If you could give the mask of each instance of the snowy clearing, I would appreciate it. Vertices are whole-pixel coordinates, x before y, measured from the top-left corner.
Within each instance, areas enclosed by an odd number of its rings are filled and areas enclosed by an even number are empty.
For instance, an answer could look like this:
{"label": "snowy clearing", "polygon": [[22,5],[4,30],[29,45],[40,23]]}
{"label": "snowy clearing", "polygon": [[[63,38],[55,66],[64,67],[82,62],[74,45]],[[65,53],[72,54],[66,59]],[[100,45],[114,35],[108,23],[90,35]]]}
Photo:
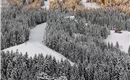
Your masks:
{"label": "snowy clearing", "polygon": [[[35,54],[43,54],[43,56],[50,55],[53,57],[56,57],[54,58],[58,61],[64,60],[63,61],[67,59],[65,58],[64,56],[49,48],[46,46],[42,44],[44,43],[36,42],[28,41],[28,42],[21,44],[20,45],[5,49],[4,51],[11,51],[12,49],[13,52],[17,52],[15,51],[19,50],[17,51],[21,53],[22,51],[23,55],[27,52],[29,56],[30,57],[34,57]],[[69,61],[71,65],[75,64],[73,63],[69,60],[67,58],[68,62]]]}
{"label": "snowy clearing", "polygon": [[85,4],[85,8],[94,8],[95,9],[100,8],[100,5],[97,3],[93,3],[95,2],[91,3],[87,3]]}
{"label": "snowy clearing", "polygon": [[49,10],[50,2],[50,0],[46,0],[48,1],[44,1],[44,3],[45,5],[41,7],[41,8]]}
{"label": "snowy clearing", "polygon": [[30,38],[29,36],[29,41],[26,42],[22,44],[9,48],[2,50],[5,51],[11,51],[16,52],[18,49],[18,51],[23,53],[24,55],[27,51],[29,57],[34,57],[35,54],[41,54],[42,52],[43,56],[50,55],[53,57],[55,57],[57,61],[59,61],[63,60],[63,61],[67,59],[70,63],[72,65],[74,65],[74,63],[69,60],[59,53],[49,48],[42,43],[44,34],[45,34],[45,28],[47,24],[45,23],[38,25],[33,29],[31,31]]}
{"label": "snowy clearing", "polygon": [[94,2],[86,2],[86,0],[81,0],[82,3],[84,7],[89,9],[90,8],[96,8],[94,9],[100,8],[100,5],[98,3]]}
{"label": "snowy clearing", "polygon": [[[95,9],[100,8],[100,4],[99,4],[95,2],[86,2],[86,0],[81,0],[82,5],[86,8],[91,9],[89,8],[94,8]],[[43,2],[46,4],[40,8],[43,8],[49,10],[50,2],[50,0],[48,0]]]}
{"label": "snowy clearing", "polygon": [[105,40],[106,43],[110,42],[108,43],[113,43],[114,47],[116,44],[116,42],[118,42],[120,46],[119,49],[120,47],[121,51],[123,51],[127,53],[128,53],[128,49],[130,45],[130,32],[126,31],[120,31],[123,33],[119,34],[121,33],[115,33],[115,31],[113,30],[111,30],[111,34],[107,36],[109,37]]}

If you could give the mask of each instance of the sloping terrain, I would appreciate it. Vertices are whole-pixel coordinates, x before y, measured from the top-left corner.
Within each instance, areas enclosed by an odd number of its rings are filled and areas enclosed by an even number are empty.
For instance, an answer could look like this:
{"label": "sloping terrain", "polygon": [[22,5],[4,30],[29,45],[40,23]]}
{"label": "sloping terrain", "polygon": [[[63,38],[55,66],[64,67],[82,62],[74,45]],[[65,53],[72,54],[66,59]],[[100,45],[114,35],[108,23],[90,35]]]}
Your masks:
{"label": "sloping terrain", "polygon": [[[29,36],[29,41],[26,42],[22,44],[9,48],[2,50],[5,51],[12,51],[16,52],[18,49],[18,52],[22,52],[24,54],[27,52],[29,56],[30,57],[34,57],[35,54],[41,54],[42,52],[43,56],[50,55],[53,57],[55,57],[57,61],[59,61],[63,60],[63,61],[67,59],[65,58],[64,56],[59,53],[58,53],[55,51],[49,48],[42,43],[44,34],[45,32],[46,23],[42,23],[44,24],[37,25],[34,29],[31,30],[30,38]],[[75,64],[73,63],[69,60],[67,58],[68,62],[69,61],[71,65]]]}

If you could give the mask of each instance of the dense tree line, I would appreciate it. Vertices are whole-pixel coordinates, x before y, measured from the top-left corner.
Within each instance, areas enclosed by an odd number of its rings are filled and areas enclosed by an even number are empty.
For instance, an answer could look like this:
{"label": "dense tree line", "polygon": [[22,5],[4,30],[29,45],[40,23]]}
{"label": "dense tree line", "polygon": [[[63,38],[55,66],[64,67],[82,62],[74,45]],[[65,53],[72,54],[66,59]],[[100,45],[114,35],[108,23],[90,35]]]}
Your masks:
{"label": "dense tree line", "polygon": [[[52,49],[60,53],[72,61],[76,63],[74,66],[71,66],[69,62],[67,61],[68,60],[59,62],[54,58],[50,56],[43,56],[42,54],[36,55],[33,57],[28,57],[28,54],[23,55],[17,51],[15,52],[2,52],[1,55],[1,72],[2,80],[36,80],[41,78],[41,80],[45,77],[42,73],[44,73],[51,78],[53,77],[57,79],[58,80],[62,80],[62,76],[68,80],[130,80],[130,47],[128,53],[128,54],[119,50],[119,46],[118,42],[114,47],[112,43],[110,43],[106,44],[104,41],[110,33],[109,29],[112,29],[113,25],[120,25],[116,19],[120,21],[125,21],[121,23],[126,26],[126,21],[129,20],[129,16],[127,14],[119,12],[118,10],[112,10],[112,11],[108,9],[103,10],[99,10],[100,12],[96,10],[92,10],[93,15],[89,14],[89,11],[87,15],[86,13],[88,12],[78,14],[75,19],[65,18],[66,16],[63,11],[63,14],[59,11],[50,10],[50,11],[30,9],[29,10],[16,7],[9,7],[11,8],[6,8],[2,9],[2,48],[6,48],[12,46],[17,45],[24,42],[28,40],[29,36],[29,30],[35,26],[36,25],[47,21],[46,33],[45,40],[46,45]],[[130,30],[125,26],[121,26],[121,28],[125,30]],[[108,22],[111,20],[115,21],[115,23],[111,24]],[[101,19],[105,20],[106,18],[107,22],[102,23]],[[114,16],[114,18],[112,17],[110,16]],[[85,15],[80,15],[83,14]],[[96,15],[97,17],[94,16]],[[107,17],[109,16],[110,18]]]}
{"label": "dense tree line", "polygon": [[77,12],[77,16],[79,16],[86,19],[87,23],[89,21],[94,24],[98,24],[103,26],[106,25],[111,25],[107,28],[111,29],[115,29],[113,28],[118,29],[119,28],[123,30],[127,30],[130,31],[130,15],[126,13],[120,11],[120,10],[112,8],[104,8],[100,9],[95,9],[91,10],[93,9],[88,10],[88,9],[81,11]]}
{"label": "dense tree line", "polygon": [[10,5],[15,5],[19,6],[23,8],[40,8],[40,7],[45,5],[45,2],[43,2],[48,0],[9,0],[6,2]]}
{"label": "dense tree line", "polygon": [[[109,29],[112,29],[113,25],[99,22],[98,24],[98,17],[95,17],[95,20],[97,20],[97,24],[96,21],[91,20],[96,14],[96,13],[92,15],[88,14],[85,15],[90,17],[85,19],[83,18],[86,16],[76,16],[76,18],[75,19],[65,18],[65,16],[61,13],[56,11],[55,13],[54,10],[52,14],[51,12],[48,17],[47,22],[48,25],[46,29],[47,31],[46,35],[46,39],[45,41],[47,46],[56,51],[60,53],[72,61],[78,64],[79,63],[81,63],[82,64],[77,67],[82,67],[81,65],[84,65],[88,70],[89,71],[90,70],[89,74],[84,74],[86,70],[82,69],[78,72],[80,77],[84,80],[129,80],[129,72],[130,56],[124,52],[121,52],[119,48],[119,45],[118,42],[116,46],[112,46],[114,45],[109,43],[107,45],[104,41],[110,33]],[[107,14],[107,9],[106,8],[106,13],[105,15],[105,11],[101,9],[99,13],[103,14],[104,12],[104,17],[102,15],[102,19],[106,19],[109,17],[105,17],[105,16],[109,15],[110,19],[108,22],[117,18],[110,17],[110,13],[114,15],[116,16],[114,17],[120,17],[119,20],[119,21],[123,19],[125,24],[125,20],[129,18],[129,16],[119,16],[121,13],[116,13],[117,10],[113,11],[113,13],[108,9],[109,12]],[[127,30],[126,27],[127,26],[121,26],[122,29]],[[72,79],[68,78],[68,79],[72,80],[76,80],[77,78]],[[115,19],[115,25],[119,25],[117,24]],[[122,13],[124,15],[126,15],[128,14]],[[97,11],[96,9],[95,12]],[[121,63],[120,61],[121,59]]]}
{"label": "dense tree line", "polygon": [[15,6],[11,6],[9,7],[2,7],[1,20],[2,23],[1,28],[1,34],[2,32],[1,38],[2,42],[1,47],[3,49],[7,48],[11,46],[17,45],[27,41],[29,37],[30,29],[31,29],[38,24],[45,22],[46,22],[47,16],[46,17],[47,13],[46,10],[29,9],[23,9],[20,7]]}
{"label": "dense tree line", "polygon": [[77,10],[81,10],[79,9],[83,8],[83,6],[81,2],[81,0],[55,0],[51,2],[50,5],[50,9],[60,9],[61,11],[65,9],[75,12]]}
{"label": "dense tree line", "polygon": [[97,53],[88,53],[86,57],[88,57],[82,63],[81,60],[77,60],[79,61],[73,66],[71,66],[69,62],[67,60],[65,61],[58,62],[54,57],[48,56],[44,57],[42,54],[36,55],[33,57],[28,57],[28,54],[23,55],[17,51],[15,52],[2,52],[1,55],[1,66],[2,80],[43,80],[47,78],[45,77],[52,79],[52,78],[58,80],[129,80],[130,78],[130,55],[122,52],[116,47],[113,47],[112,43],[110,46],[110,44],[107,46],[103,46],[106,47],[102,52],[100,49],[96,49],[97,51]]}
{"label": "dense tree line", "polygon": [[100,45],[104,44],[103,40],[107,38],[107,37],[110,33],[109,28],[108,30],[107,26],[101,26],[97,24],[92,24],[91,22],[85,23],[85,20],[79,17],[78,17],[75,19],[64,18],[64,15],[61,14],[57,12],[52,11],[54,12],[52,13],[50,13],[48,17],[48,22],[47,20],[48,25],[46,29],[47,31],[46,35],[46,39],[45,41],[47,46],[56,51],[62,54],[68,58],[75,62],[77,62],[77,59],[82,58],[80,59],[85,59],[81,57],[86,54],[86,51],[92,49],[91,47],[100,47]]}
{"label": "dense tree line", "polygon": [[[41,76],[42,77],[41,73],[43,73],[43,72],[49,75],[50,76],[56,77],[65,76],[63,73],[66,73],[64,72],[69,68],[71,68],[69,62],[67,61],[62,62],[64,61],[61,62],[63,63],[56,62],[56,59],[50,56],[48,56],[44,57],[42,54],[36,55],[33,57],[28,57],[28,54],[23,55],[17,51],[15,52],[5,52],[7,53],[3,52],[1,54],[1,63],[2,61],[1,67],[2,67],[1,71],[2,75],[0,76],[2,76],[2,80],[36,80],[40,79],[37,77]],[[66,69],[65,67],[66,65]],[[68,65],[68,68],[67,67]]]}

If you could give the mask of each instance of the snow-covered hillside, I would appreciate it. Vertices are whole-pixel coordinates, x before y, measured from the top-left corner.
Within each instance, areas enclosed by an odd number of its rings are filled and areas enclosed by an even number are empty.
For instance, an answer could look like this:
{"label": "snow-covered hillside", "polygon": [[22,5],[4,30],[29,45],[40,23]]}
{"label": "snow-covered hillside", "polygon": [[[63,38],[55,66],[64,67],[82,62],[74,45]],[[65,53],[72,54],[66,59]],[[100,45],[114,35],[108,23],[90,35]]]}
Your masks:
{"label": "snow-covered hillside", "polygon": [[120,46],[120,49],[125,52],[127,53],[128,51],[128,49],[130,45],[130,32],[126,31],[122,31],[121,35],[120,33],[115,33],[115,31],[111,30],[111,33],[105,41],[105,42],[109,43],[107,42],[112,43],[114,44],[112,45],[116,45],[116,42],[118,42]]}
{"label": "snow-covered hillside", "polygon": [[55,57],[57,61],[61,61],[62,58],[63,61],[67,59],[70,63],[72,65],[74,65],[74,63],[69,60],[59,53],[49,48],[42,43],[44,34],[45,34],[45,28],[47,24],[45,23],[38,25],[33,29],[31,31],[30,38],[29,36],[29,41],[26,42],[22,44],[9,48],[8,48],[2,51],[12,51],[16,52],[18,49],[18,51],[23,53],[24,54],[27,52],[29,56],[30,57],[34,57],[35,54],[41,54],[42,52],[43,56],[50,55],[53,57]]}
{"label": "snow-covered hillside", "polygon": [[35,28],[31,29],[31,33],[29,37],[29,41],[38,42],[42,42],[44,38],[46,32],[45,29],[47,25],[46,23],[42,23],[42,24],[36,26]]}

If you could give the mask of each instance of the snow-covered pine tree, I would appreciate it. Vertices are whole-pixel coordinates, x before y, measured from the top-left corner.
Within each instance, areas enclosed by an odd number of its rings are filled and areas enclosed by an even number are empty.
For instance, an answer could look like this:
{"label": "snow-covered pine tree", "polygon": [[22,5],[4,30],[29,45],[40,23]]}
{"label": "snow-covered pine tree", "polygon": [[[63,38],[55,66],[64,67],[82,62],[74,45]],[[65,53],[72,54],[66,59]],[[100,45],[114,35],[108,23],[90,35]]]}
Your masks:
{"label": "snow-covered pine tree", "polygon": [[130,47],[129,45],[128,51],[129,57],[130,55]]}
{"label": "snow-covered pine tree", "polygon": [[1,32],[0,35],[0,50],[5,48],[5,44],[6,45],[4,36]]}
{"label": "snow-covered pine tree", "polygon": [[42,0],[40,6],[44,6],[45,5],[44,0]]}
{"label": "snow-covered pine tree", "polygon": [[102,28],[104,29],[101,30],[101,35],[105,40],[107,38],[110,33],[110,31],[106,26]]}
{"label": "snow-covered pine tree", "polygon": [[116,42],[116,47],[119,48],[119,44],[120,43]]}

